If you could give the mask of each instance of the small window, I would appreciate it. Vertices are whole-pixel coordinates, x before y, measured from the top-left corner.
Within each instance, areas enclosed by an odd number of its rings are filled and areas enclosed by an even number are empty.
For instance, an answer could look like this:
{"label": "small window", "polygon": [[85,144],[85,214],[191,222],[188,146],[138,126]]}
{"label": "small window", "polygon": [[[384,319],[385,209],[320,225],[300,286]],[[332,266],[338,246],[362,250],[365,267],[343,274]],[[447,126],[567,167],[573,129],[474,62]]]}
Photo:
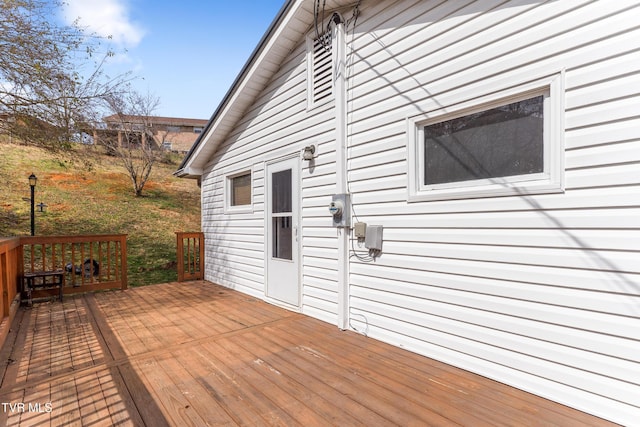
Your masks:
{"label": "small window", "polygon": [[198,134],[202,133],[203,129],[202,127],[194,127],[193,130],[194,133]]}
{"label": "small window", "polygon": [[562,191],[563,164],[562,135],[563,97],[561,93],[561,78],[555,78],[548,86],[511,95],[451,113],[434,114],[430,117],[416,117],[408,120],[409,144],[409,200],[414,201],[529,194]]}
{"label": "small window", "polygon": [[167,126],[166,128],[167,132],[172,133],[180,133],[181,129],[179,126]]}
{"label": "small window", "polygon": [[252,176],[251,171],[245,171],[243,172],[228,176],[226,180],[226,188],[225,207],[227,213],[236,212],[250,212],[252,209]]}

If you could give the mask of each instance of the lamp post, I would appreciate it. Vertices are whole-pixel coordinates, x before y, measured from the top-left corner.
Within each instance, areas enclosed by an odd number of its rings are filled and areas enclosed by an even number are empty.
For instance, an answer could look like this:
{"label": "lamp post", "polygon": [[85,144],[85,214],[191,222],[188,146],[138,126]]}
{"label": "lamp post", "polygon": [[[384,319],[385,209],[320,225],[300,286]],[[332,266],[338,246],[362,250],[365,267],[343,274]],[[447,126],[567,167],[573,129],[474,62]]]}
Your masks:
{"label": "lamp post", "polygon": [[37,181],[37,177],[32,173],[28,178],[31,191],[31,196],[30,200],[31,206],[31,236],[35,236],[35,188]]}

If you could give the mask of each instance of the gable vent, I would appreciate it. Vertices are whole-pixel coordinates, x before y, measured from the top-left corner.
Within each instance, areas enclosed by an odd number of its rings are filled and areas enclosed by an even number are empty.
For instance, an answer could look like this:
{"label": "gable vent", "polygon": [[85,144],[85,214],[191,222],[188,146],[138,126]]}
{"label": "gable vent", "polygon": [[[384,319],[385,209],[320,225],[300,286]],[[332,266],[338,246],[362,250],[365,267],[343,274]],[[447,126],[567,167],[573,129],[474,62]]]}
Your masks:
{"label": "gable vent", "polygon": [[312,53],[312,64],[310,76],[311,103],[315,104],[331,96],[332,94],[332,64],[331,41],[331,32],[327,31],[318,38],[313,40]]}

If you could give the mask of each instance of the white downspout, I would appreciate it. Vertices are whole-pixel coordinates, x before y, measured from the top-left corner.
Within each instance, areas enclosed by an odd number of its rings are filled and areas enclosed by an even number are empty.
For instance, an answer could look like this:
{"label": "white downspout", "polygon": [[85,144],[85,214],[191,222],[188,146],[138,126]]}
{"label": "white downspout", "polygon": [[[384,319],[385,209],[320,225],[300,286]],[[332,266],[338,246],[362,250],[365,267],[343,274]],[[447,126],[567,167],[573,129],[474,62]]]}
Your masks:
{"label": "white downspout", "polygon": [[[334,57],[334,87],[336,138],[336,193],[348,193],[347,181],[348,177],[347,160],[347,112],[346,81],[346,37],[344,21],[337,13],[332,16],[335,34]],[[338,235],[338,300],[337,326],[343,330],[348,329],[349,319],[349,249],[350,227],[336,228]]]}

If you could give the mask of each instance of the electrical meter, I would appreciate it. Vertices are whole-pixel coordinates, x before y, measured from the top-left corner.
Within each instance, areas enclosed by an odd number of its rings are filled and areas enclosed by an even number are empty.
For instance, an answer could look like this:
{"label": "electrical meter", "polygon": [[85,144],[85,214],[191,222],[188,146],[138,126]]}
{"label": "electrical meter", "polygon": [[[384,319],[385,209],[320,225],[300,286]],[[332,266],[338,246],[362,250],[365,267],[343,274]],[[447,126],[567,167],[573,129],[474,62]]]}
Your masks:
{"label": "electrical meter", "polygon": [[329,210],[331,214],[335,217],[338,216],[342,216],[342,214],[344,207],[343,203],[339,200],[335,200],[330,203]]}
{"label": "electrical meter", "polygon": [[349,207],[350,199],[349,194],[336,194],[332,196],[332,200],[329,206],[329,211],[333,218],[333,227],[350,227],[350,211]]}

